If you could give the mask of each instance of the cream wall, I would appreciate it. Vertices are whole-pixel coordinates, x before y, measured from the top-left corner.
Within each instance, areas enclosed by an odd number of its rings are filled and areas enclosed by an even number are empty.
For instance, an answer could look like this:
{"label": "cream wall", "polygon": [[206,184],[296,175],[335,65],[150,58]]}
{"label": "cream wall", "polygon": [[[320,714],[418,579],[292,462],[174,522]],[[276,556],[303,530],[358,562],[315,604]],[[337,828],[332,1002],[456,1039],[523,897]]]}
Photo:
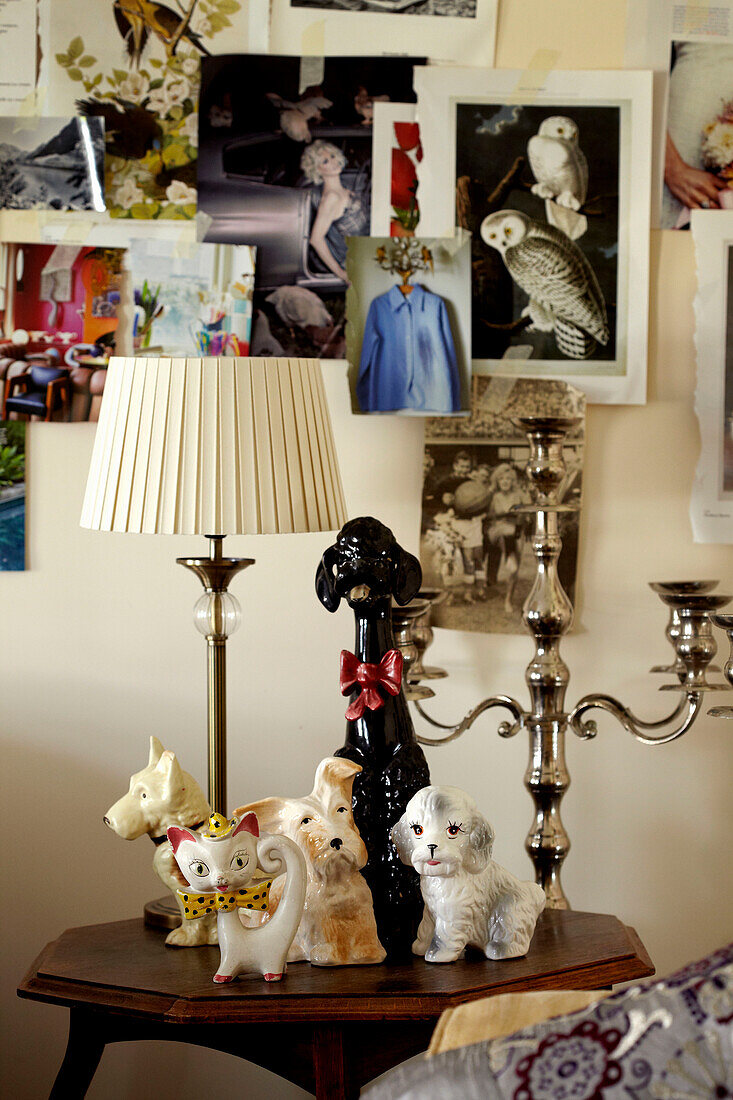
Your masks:
{"label": "cream wall", "polygon": [[[65,1046],[66,1012],[56,1007],[15,1000],[14,987],[37,952],[67,927],[136,916],[161,890],[151,871],[152,846],[145,840],[125,844],[105,829],[100,817],[145,760],[150,732],[175,749],[187,769],[204,777],[205,645],[190,621],[198,585],[173,559],[201,549],[196,539],[108,536],[80,530],[78,520],[94,428],[86,425],[49,425],[31,432],[29,536],[30,572],[3,575],[0,683],[4,826],[3,1093],[17,1100],[46,1096]],[[661,715],[669,704],[646,669],[667,655],[662,607],[646,586],[649,579],[679,576],[720,577],[723,590],[733,587],[733,553],[729,547],[694,545],[686,511],[700,441],[693,412],[694,363],[692,299],[696,284],[690,235],[655,234],[652,239],[652,294],[649,404],[644,408],[590,408],[579,573],[581,629],[563,645],[572,676],[569,702],[590,691],[616,692],[642,715]],[[733,934],[730,845],[733,817],[730,725],[704,716],[680,742],[654,749],[639,745],[604,715],[596,741],[567,746],[572,782],[563,813],[573,844],[563,878],[574,908],[613,913],[636,928],[661,973],[717,946]],[[312,576],[328,537],[314,535],[230,540],[229,552],[257,558],[257,565],[234,582],[246,623],[229,645],[230,788],[233,802],[308,789],[316,762],[343,741],[343,701],[337,690],[337,653],[353,637],[349,610],[330,616],[315,599]],[[413,551],[417,549],[421,460],[421,423],[350,416],[344,369],[335,365],[325,371],[350,514],[376,513]],[[162,1043],[108,1048],[88,1096],[101,1100],[173,1096],[183,1088],[251,1095],[261,1083],[276,1100],[305,1094],[228,1056]],[[531,874],[523,846],[532,808],[522,782],[528,748],[523,737],[501,742],[489,719],[454,744],[428,753],[434,780],[468,787],[497,827],[497,858],[518,873]],[[502,66],[528,66],[538,46],[562,51],[557,65],[613,67],[621,61],[623,4],[557,0],[504,0],[497,59]],[[433,711],[447,722],[494,690],[526,698],[522,674],[532,648],[528,639],[439,633],[430,657],[450,670]]]}

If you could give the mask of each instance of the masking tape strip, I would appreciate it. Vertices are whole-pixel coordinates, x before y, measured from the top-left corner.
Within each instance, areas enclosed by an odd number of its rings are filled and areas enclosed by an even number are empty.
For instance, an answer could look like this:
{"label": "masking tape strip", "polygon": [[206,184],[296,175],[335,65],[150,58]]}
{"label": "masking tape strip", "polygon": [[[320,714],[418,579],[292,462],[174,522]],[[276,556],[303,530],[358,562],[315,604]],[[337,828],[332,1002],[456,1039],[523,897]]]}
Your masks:
{"label": "masking tape strip", "polygon": [[42,242],[42,227],[47,217],[47,212],[35,210],[17,211],[11,211],[5,210],[1,219],[2,228],[2,236],[4,241],[35,243]]}
{"label": "masking tape strip", "polygon": [[171,253],[174,257],[181,258],[192,258],[196,253],[199,246],[196,236],[197,223],[189,221],[182,226],[173,243]]}
{"label": "masking tape strip", "polygon": [[[491,378],[484,392],[482,406],[489,406],[495,409],[500,408],[506,405],[517,383],[517,379],[509,377],[496,376]],[[476,408],[476,403],[474,402],[472,407]]]}
{"label": "masking tape strip", "polygon": [[539,49],[534,54],[526,70],[520,75],[516,87],[507,97],[506,102],[510,104],[517,103],[524,105],[531,103],[543,89],[549,75],[556,67],[560,56],[560,51],[548,49]]}
{"label": "masking tape strip", "polygon": [[325,49],[325,22],[321,20],[308,26],[303,33],[301,42],[303,55],[300,60],[299,87],[300,96],[308,87],[321,84],[324,78],[325,61],[324,57]]}
{"label": "masking tape strip", "polygon": [[37,210],[29,210],[25,211],[12,211],[12,237],[9,235],[7,239],[22,240],[24,235],[29,242],[38,241],[41,237],[41,212]]}
{"label": "masking tape strip", "polygon": [[99,228],[102,223],[92,217],[76,216],[71,212],[65,215],[55,210],[3,210],[0,214],[0,240],[28,243],[67,244],[84,245],[95,229]]}
{"label": "masking tape strip", "polygon": [[[74,222],[70,224],[63,223],[58,227],[62,230],[59,236],[59,241],[69,244],[77,244],[81,245],[85,244],[91,234],[99,223],[91,220],[85,221]],[[44,231],[47,231],[51,226],[44,226]]]}
{"label": "masking tape strip", "polygon": [[[101,224],[97,218],[77,214],[73,212],[60,213],[55,211],[39,211],[27,212],[35,215],[35,222],[33,230],[35,238],[27,237],[29,241],[33,239],[48,244],[63,244],[84,246],[92,234]],[[16,221],[13,228],[20,228],[20,223]]]}
{"label": "masking tape strip", "polygon": [[213,221],[213,217],[203,210],[198,209],[196,215],[195,222],[196,232],[195,236],[197,241],[201,242],[205,241],[206,234]]}
{"label": "masking tape strip", "polygon": [[13,132],[34,130],[38,128],[46,96],[46,89],[37,87],[26,96],[20,103],[13,127]]}
{"label": "masking tape strip", "polygon": [[[468,243],[471,239],[471,235],[467,230],[456,227],[454,237],[436,238],[433,243],[440,246],[441,250],[447,253],[451,259],[455,257],[456,253]],[[419,234],[419,225],[418,227],[418,236]]]}

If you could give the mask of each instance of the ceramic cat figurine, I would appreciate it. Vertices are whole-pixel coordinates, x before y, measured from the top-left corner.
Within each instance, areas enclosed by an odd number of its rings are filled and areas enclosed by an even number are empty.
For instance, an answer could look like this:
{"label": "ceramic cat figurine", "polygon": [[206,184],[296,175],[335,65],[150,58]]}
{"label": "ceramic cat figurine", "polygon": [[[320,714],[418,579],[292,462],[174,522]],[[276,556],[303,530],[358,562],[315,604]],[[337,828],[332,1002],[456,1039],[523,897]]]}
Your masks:
{"label": "ceramic cat figurine", "polygon": [[[221,960],[213,982],[229,982],[240,974],[262,974],[267,981],[281,980],[286,967],[286,958],[302,916],[306,889],[306,871],[304,859],[298,847],[286,837],[263,834],[261,838],[255,813],[248,813],[240,819],[234,818],[228,821],[219,814],[210,816],[208,833],[198,834],[174,825],[166,830],[176,861],[191,889],[179,891],[186,919],[196,919],[216,911]],[[279,905],[270,921],[258,928],[244,928],[238,910],[266,911],[272,878],[286,871],[287,879]],[[258,868],[270,877],[260,878]]]}

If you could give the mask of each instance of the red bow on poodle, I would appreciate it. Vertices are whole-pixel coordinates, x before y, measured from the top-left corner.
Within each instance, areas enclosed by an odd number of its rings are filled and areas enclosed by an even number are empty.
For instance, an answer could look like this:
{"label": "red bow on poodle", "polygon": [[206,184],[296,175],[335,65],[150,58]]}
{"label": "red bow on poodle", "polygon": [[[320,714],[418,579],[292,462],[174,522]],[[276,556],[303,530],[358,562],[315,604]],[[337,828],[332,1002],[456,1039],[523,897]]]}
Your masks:
{"label": "red bow on poodle", "polygon": [[401,652],[396,649],[389,649],[378,664],[358,661],[355,655],[349,651],[342,649],[340,661],[340,691],[345,696],[357,685],[361,686],[361,692],[348,708],[345,717],[351,721],[362,716],[365,709],[376,710],[385,705],[385,700],[378,688],[382,687],[390,694],[395,696],[399,693],[401,686],[403,659]]}

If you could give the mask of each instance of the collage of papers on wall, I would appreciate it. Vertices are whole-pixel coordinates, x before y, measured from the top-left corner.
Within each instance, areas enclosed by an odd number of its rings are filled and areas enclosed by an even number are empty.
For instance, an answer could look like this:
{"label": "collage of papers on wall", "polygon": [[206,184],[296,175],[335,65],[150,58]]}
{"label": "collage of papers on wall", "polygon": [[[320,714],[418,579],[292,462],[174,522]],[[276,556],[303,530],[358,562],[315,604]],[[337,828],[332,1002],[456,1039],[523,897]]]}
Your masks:
{"label": "collage of papers on wall", "polygon": [[[476,378],[562,380],[578,388],[592,404],[640,404],[646,400],[649,280],[649,225],[692,229],[707,255],[714,246],[702,219],[717,212],[720,243],[733,176],[729,130],[733,133],[733,86],[726,85],[733,55],[733,15],[726,1],[713,21],[665,0],[643,0],[629,12],[626,69],[587,72],[549,68],[538,77],[493,67],[499,0],[181,0],[175,7],[136,0],[16,0],[16,21],[3,26],[4,44],[25,52],[8,70],[0,110],[0,366],[3,422],[95,421],[110,354],[304,356],[341,361],[355,414],[470,418]],[[27,46],[37,34],[39,50],[29,60]]]}

